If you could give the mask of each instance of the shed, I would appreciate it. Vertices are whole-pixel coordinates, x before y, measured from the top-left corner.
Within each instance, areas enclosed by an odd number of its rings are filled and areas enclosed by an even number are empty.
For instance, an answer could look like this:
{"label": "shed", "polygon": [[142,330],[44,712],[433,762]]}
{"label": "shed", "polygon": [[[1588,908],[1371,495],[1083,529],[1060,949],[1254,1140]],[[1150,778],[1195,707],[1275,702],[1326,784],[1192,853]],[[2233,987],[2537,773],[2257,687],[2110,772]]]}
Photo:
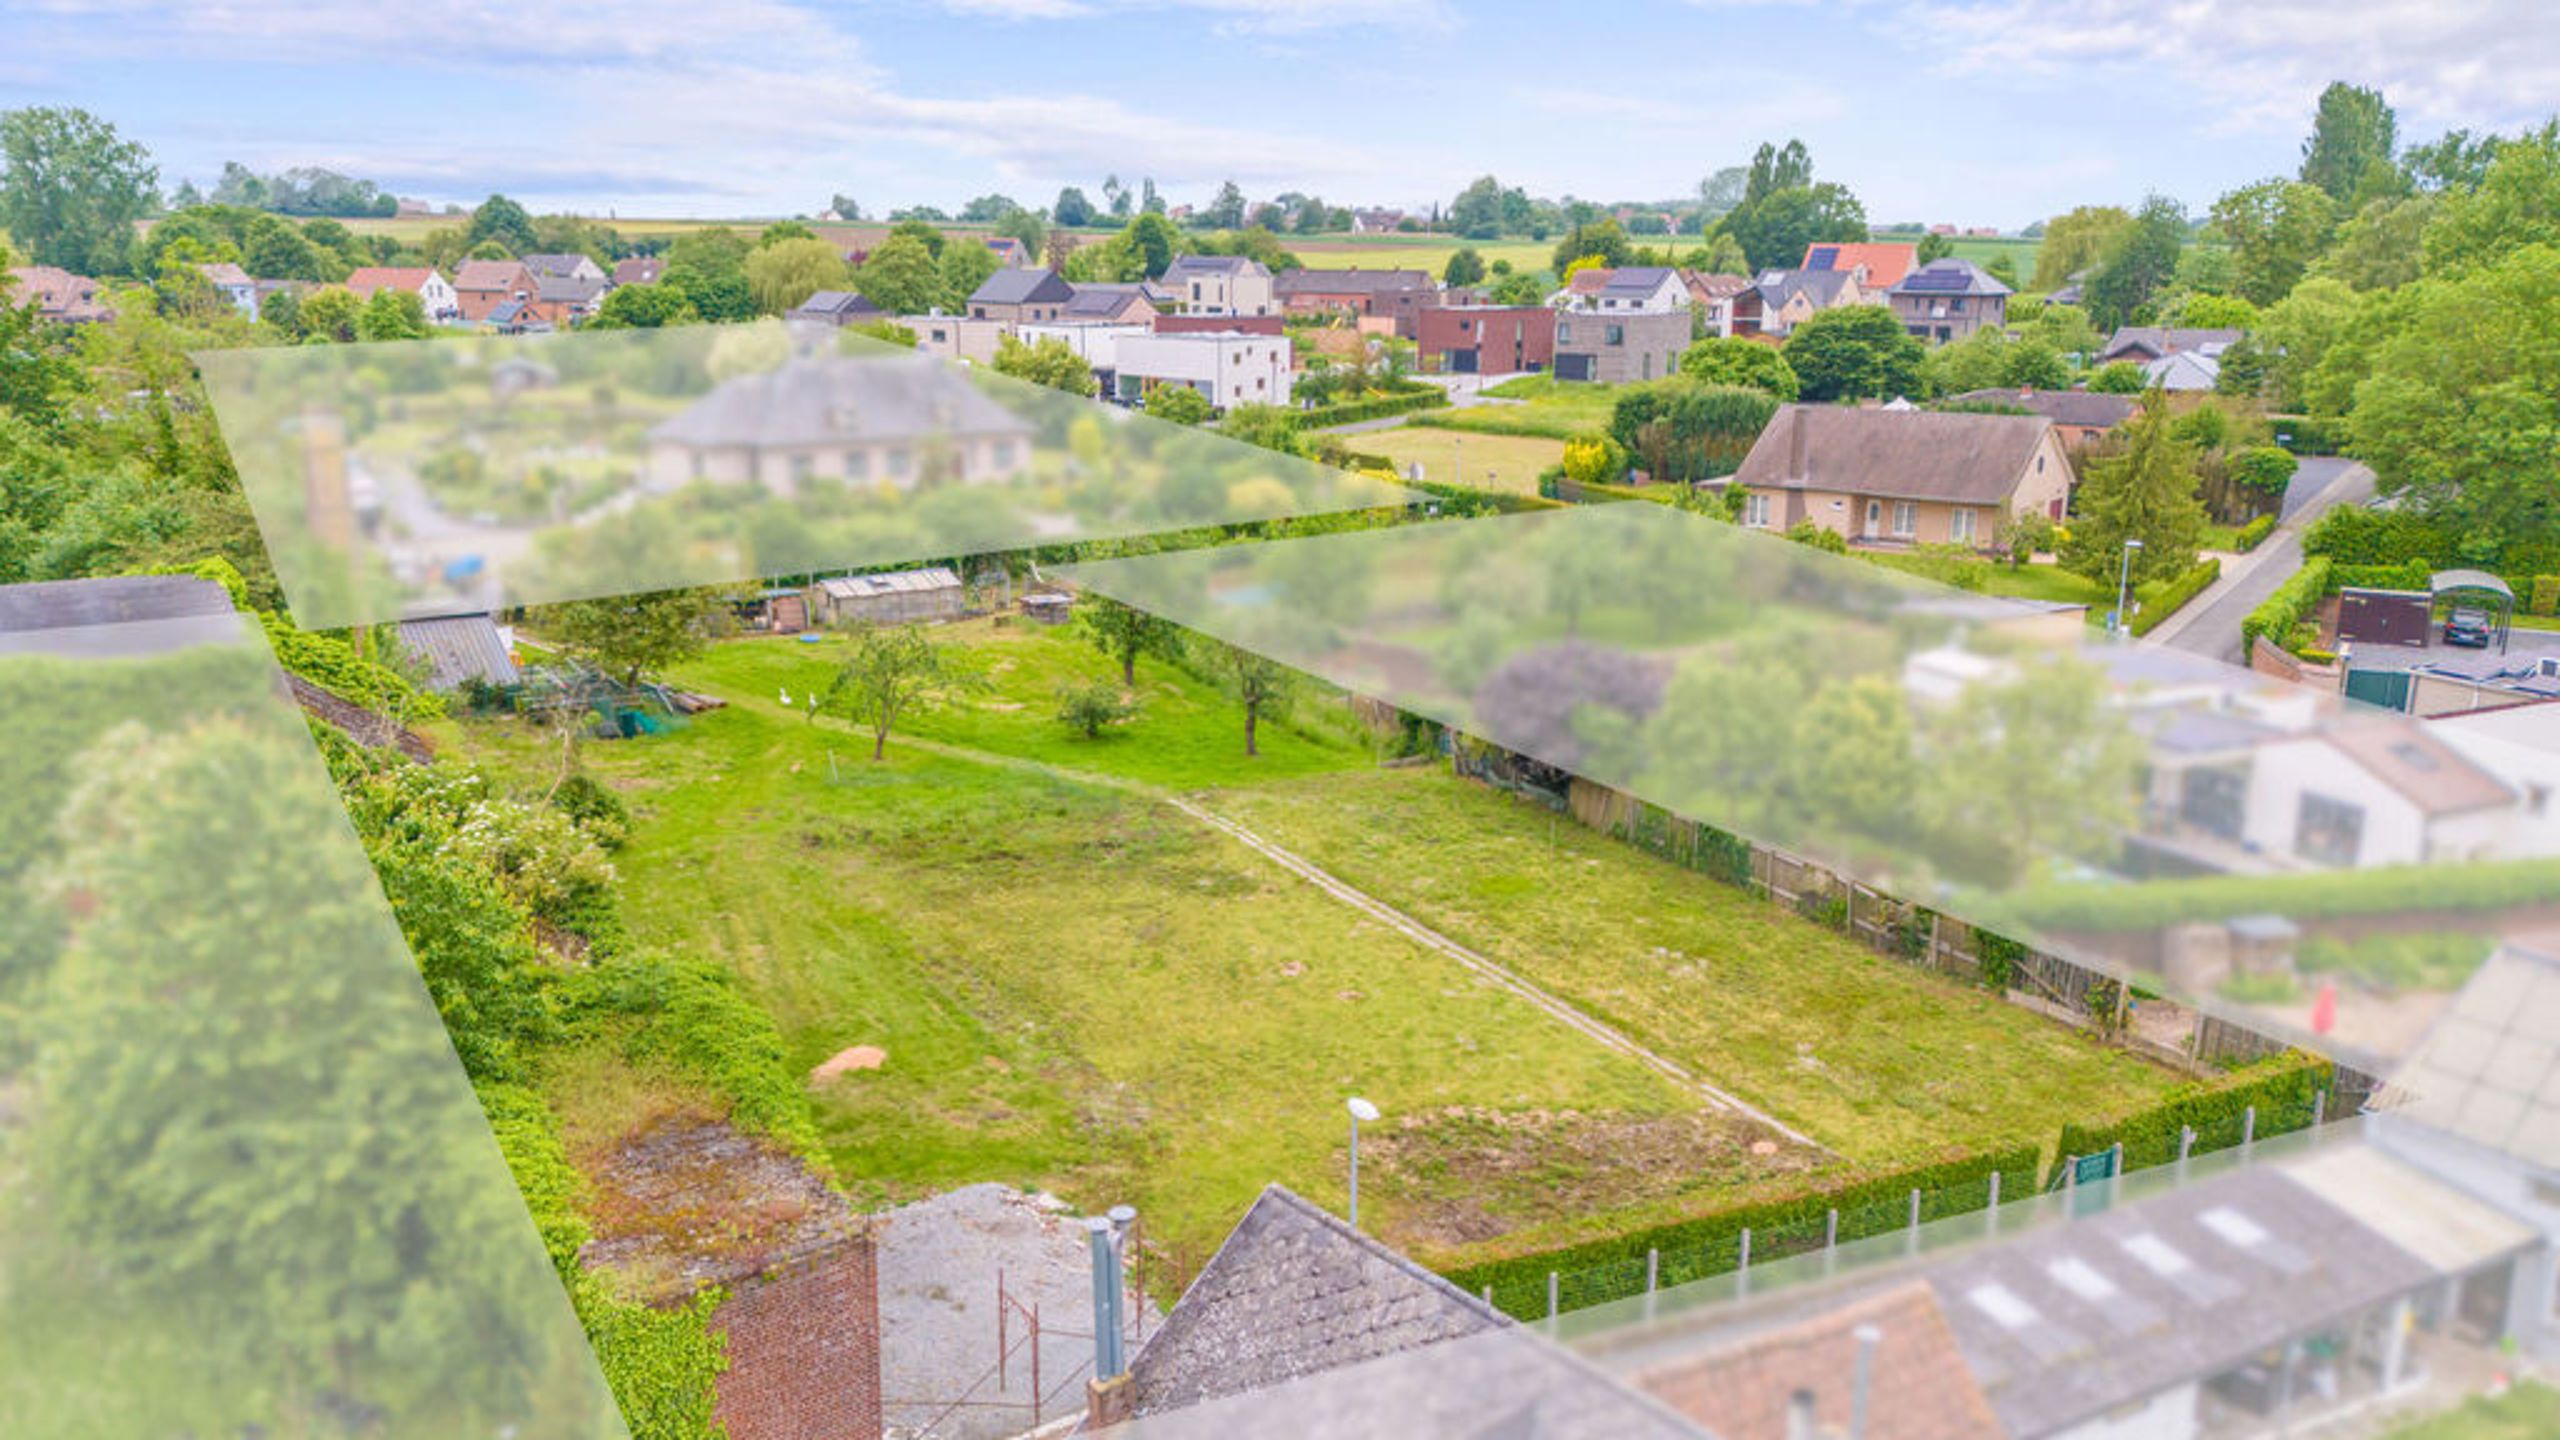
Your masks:
{"label": "shed", "polygon": [[813,625],[896,624],[943,621],[959,618],[965,609],[966,588],[951,567],[935,566],[918,569],[841,577],[818,581],[807,589],[809,620]]}
{"label": "shed", "polygon": [[1020,602],[1023,613],[1037,623],[1054,626],[1066,623],[1072,612],[1072,596],[1063,593],[1041,592],[1025,595]]}
{"label": "shed", "polygon": [[474,681],[495,686],[512,686],[521,682],[521,674],[514,661],[508,640],[488,613],[404,620],[397,629],[403,647],[422,658],[429,667],[428,688],[441,692],[455,691]]}

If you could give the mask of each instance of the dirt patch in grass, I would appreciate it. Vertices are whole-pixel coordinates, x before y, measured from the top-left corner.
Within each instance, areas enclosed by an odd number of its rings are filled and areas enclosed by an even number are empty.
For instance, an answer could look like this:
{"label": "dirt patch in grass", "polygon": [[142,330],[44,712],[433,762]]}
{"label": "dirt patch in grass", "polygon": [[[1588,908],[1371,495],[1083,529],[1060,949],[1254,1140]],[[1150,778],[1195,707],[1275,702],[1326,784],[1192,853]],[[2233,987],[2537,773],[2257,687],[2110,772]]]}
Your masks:
{"label": "dirt patch in grass", "polygon": [[1480,1107],[1450,1107],[1402,1119],[1362,1141],[1364,1180],[1383,1181],[1377,1192],[1393,1195],[1390,1228],[1399,1243],[1444,1249],[1496,1239],[1516,1229],[1585,1212],[1668,1199],[1704,1185],[1722,1188],[1816,1168],[1817,1158],[1746,1121],[1706,1111],[1662,1115],[1590,1114],[1572,1110],[1499,1110]]}

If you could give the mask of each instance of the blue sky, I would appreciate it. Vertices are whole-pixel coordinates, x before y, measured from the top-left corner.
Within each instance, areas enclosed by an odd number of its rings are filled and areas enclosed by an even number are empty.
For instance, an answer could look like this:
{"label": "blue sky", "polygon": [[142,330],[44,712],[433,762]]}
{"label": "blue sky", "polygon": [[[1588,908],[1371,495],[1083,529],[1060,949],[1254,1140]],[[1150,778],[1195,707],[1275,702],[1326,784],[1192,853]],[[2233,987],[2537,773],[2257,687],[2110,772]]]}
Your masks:
{"label": "blue sky", "polygon": [[256,0],[0,0],[0,104],[80,104],[151,147],[169,179],[209,180],[229,158],[263,169],[321,163],[442,203],[503,190],[539,207],[632,215],[765,215],[814,211],[840,190],[870,206],[957,202],[992,189],[1045,205],[1063,184],[1152,175],[1174,200],[1203,200],[1230,175],[1256,198],[1295,188],[1347,203],[1424,206],[1487,171],[1544,195],[1668,198],[1767,139],[1805,138],[1823,177],[1855,188],[1875,220],[2016,226],[2083,202],[2131,202],[2157,189],[2200,209],[2223,189],[2293,167],[2316,92],[2332,77],[2382,85],[2401,111],[2404,138],[2426,138],[2451,125],[2514,127],[2560,111],[2560,3],[2529,0],[1711,0],[1576,5],[1450,0],[892,0],[868,4],[757,0],[592,0],[569,6],[474,0],[436,7]]}

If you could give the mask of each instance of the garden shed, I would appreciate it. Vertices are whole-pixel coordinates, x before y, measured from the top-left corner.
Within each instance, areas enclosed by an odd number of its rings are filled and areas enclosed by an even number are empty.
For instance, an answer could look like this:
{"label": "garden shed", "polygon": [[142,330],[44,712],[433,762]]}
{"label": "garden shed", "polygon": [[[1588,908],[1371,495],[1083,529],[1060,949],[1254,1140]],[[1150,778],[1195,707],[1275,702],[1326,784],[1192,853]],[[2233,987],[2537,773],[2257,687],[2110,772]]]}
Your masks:
{"label": "garden shed", "polygon": [[816,582],[807,590],[809,619],[814,626],[928,623],[959,618],[965,610],[966,586],[949,566],[936,566],[919,569],[832,578]]}

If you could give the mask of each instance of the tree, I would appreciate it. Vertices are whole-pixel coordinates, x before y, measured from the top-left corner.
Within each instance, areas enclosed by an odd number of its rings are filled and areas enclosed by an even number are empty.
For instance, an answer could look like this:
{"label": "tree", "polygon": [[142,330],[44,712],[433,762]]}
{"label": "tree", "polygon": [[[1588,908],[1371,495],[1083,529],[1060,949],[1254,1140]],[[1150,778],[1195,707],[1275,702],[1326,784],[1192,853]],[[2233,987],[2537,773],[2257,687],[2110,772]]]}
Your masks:
{"label": "tree", "polygon": [[1813,168],[1808,149],[1801,140],[1792,138],[1781,147],[1765,142],[1759,146],[1745,176],[1740,202],[1741,207],[1753,204],[1781,191],[1806,187],[1812,184]]}
{"label": "tree", "polygon": [[1984,272],[2014,290],[2019,287],[2019,278],[2013,257],[2005,252],[1995,256],[1983,266]]}
{"label": "tree", "polygon": [[2336,227],[2338,206],[2320,187],[2300,181],[2266,180],[2224,194],[2211,209],[2211,222],[2229,247],[2238,293],[2254,305],[2270,305],[2289,292],[2326,248]]}
{"label": "tree", "polygon": [[1123,687],[1135,688],[1135,663],[1143,654],[1167,658],[1177,652],[1178,630],[1169,622],[1148,611],[1099,594],[1089,594],[1079,600],[1075,608],[1079,626],[1091,645],[1119,663]]}
{"label": "tree", "polygon": [[1106,176],[1101,187],[1110,215],[1116,218],[1125,218],[1130,212],[1130,193],[1115,174]]}
{"label": "tree", "polygon": [[938,306],[943,295],[941,281],[934,257],[924,244],[912,235],[893,235],[878,246],[854,274],[852,284],[861,293],[890,314],[923,314]]}
{"label": "tree", "polygon": [[1547,293],[1547,287],[1538,274],[1524,271],[1505,275],[1494,284],[1487,296],[1490,303],[1503,306],[1530,306],[1542,303]]}
{"label": "tree", "polygon": [[84,110],[40,107],[0,111],[0,222],[16,248],[31,262],[91,275],[122,273],[136,222],[155,205],[158,171],[141,145],[122,139],[114,127]]}
{"label": "tree", "polygon": [[2257,321],[2258,309],[2246,299],[2236,296],[2198,292],[2187,295],[2180,304],[2175,322],[2184,327],[2217,329],[2250,329]]}
{"label": "tree", "polygon": [[1264,717],[1284,714],[1295,698],[1295,673],[1279,663],[1245,648],[1222,641],[1205,640],[1204,667],[1213,671],[1244,712],[1244,753],[1249,758],[1258,757],[1258,727]]}
{"label": "tree", "polygon": [[1810,402],[1905,396],[1922,393],[1925,347],[1887,306],[1863,305],[1821,310],[1794,327],[1783,347],[1783,357],[1799,378],[1801,398]]}
{"label": "tree", "polygon": [[1448,212],[1448,227],[1462,238],[1474,240],[1496,239],[1505,232],[1504,191],[1496,177],[1487,174],[1470,183],[1453,201]]}
{"label": "tree", "polygon": [[2178,203],[2162,195],[2148,197],[2130,224],[2116,233],[2085,289],[2089,307],[2102,326],[2117,326],[2129,323],[2174,275],[2188,235],[2187,219]]}
{"label": "tree", "polygon": [[1233,180],[1222,183],[1213,202],[1195,215],[1195,221],[1202,229],[1234,229],[1243,226],[1245,218],[1245,196]]}
{"label": "tree", "polygon": [[959,212],[958,218],[962,223],[991,224],[1007,213],[1021,207],[1010,197],[997,192],[976,197],[965,203]]}
{"label": "tree", "polygon": [[1000,337],[992,368],[1001,374],[1080,396],[1091,397],[1098,393],[1098,385],[1090,364],[1061,338],[1047,337],[1029,345],[1009,333]]}
{"label": "tree", "polygon": [[900,716],[924,712],[949,699],[982,687],[984,682],[959,649],[932,642],[920,626],[889,627],[864,626],[857,637],[854,653],[843,663],[809,715],[812,722],[821,712],[869,729],[874,740],[873,761],[884,759],[886,742]]}
{"label": "tree", "polygon": [[1447,287],[1470,287],[1482,282],[1487,274],[1483,255],[1471,245],[1454,251],[1444,266],[1442,282]]}
{"label": "tree", "polygon": [[1189,385],[1177,383],[1159,384],[1147,393],[1144,404],[1145,413],[1154,418],[1184,425],[1198,425],[1209,419],[1214,409],[1207,397]]}
{"label": "tree", "polygon": [[606,295],[588,328],[601,330],[624,329],[651,329],[696,322],[699,318],[690,301],[681,290],[663,281],[659,283],[618,286]]}
{"label": "tree", "polygon": [[2396,116],[2379,91],[2333,81],[2319,98],[2313,131],[2302,145],[2301,181],[2321,189],[2338,206],[2351,206],[2371,172],[2391,169],[2396,148]]}
{"label": "tree", "polygon": [[1854,242],[1868,239],[1868,221],[1861,202],[1842,185],[1826,183],[1780,189],[1748,202],[1724,218],[1722,229],[1736,240],[1753,270],[1790,267],[1799,263],[1808,245],[1827,241]]}
{"label": "tree", "polygon": [[795,219],[785,219],[770,223],[759,233],[752,247],[759,250],[789,240],[818,239],[817,233],[807,224]]}
{"label": "tree", "polygon": [[2124,545],[2129,538],[2143,542],[2131,559],[2129,576],[2134,583],[2181,575],[2192,568],[2209,517],[2199,495],[2194,448],[2175,434],[2164,393],[2154,390],[2144,395],[2136,415],[2126,424],[2127,444],[2122,454],[2090,464],[2075,500],[2075,515],[2059,558],[2068,570],[2112,587],[2125,560]]}
{"label": "tree", "polygon": [[2394,199],[2379,199],[2369,202],[2339,227],[2330,250],[2314,265],[2314,273],[2335,278],[2358,290],[2390,289],[2410,283],[2420,276],[2425,231],[2437,208],[2438,196],[2424,192]]}
{"label": "tree", "polygon": [[910,238],[922,244],[931,258],[939,260],[948,242],[948,237],[935,224],[911,214],[909,218],[901,219],[892,226],[888,239]]}
{"label": "tree", "polygon": [[358,338],[368,342],[424,339],[431,333],[421,297],[415,292],[385,285],[366,299],[354,322]]}
{"label": "tree", "polygon": [[2145,388],[2143,368],[2129,361],[2117,360],[2100,367],[2091,377],[2087,387],[2094,393],[2139,395]]}
{"label": "tree", "polygon": [[812,236],[803,238],[788,238],[759,246],[744,258],[742,269],[750,294],[759,312],[776,316],[797,306],[821,289],[838,289],[850,282],[851,272],[834,244]]}
{"label": "tree", "polygon": [[1786,359],[1777,349],[1756,340],[1740,337],[1713,337],[1693,343],[1680,357],[1680,371],[1706,384],[1743,386],[1763,390],[1782,400],[1798,399],[1801,381]]}
{"label": "tree", "polygon": [[475,249],[484,244],[498,244],[515,256],[536,252],[537,240],[532,218],[519,203],[501,194],[491,194],[474,212],[465,233],[466,242]]}
{"label": "tree", "polygon": [[853,222],[863,219],[862,209],[856,199],[841,192],[831,195],[829,209],[840,221]]}
{"label": "tree", "polygon": [[1951,239],[1945,235],[1933,232],[1922,235],[1915,248],[1916,263],[1924,266],[1938,260],[1953,256],[1953,244]]}
{"label": "tree", "polygon": [[2499,142],[2477,190],[2448,192],[2440,197],[2436,213],[2424,231],[2424,274],[2448,279],[2496,261],[2524,245],[2553,242],[2560,234],[2560,121],[2553,121],[2535,132]]}
{"label": "tree", "polygon": [[946,247],[936,265],[942,308],[954,314],[966,313],[969,299],[1002,265],[992,248],[984,244],[954,244]]}
{"label": "tree", "polygon": [[2095,266],[2106,254],[2120,232],[2132,224],[2132,214],[2117,206],[2082,206],[2046,222],[2037,251],[2033,273],[2034,283],[2047,290],[2058,288],[2074,276]]}
{"label": "tree", "polygon": [[574,601],[535,609],[534,627],[560,644],[569,654],[628,685],[636,684],[644,673],[661,670],[699,653],[710,640],[710,626],[725,606],[720,589],[700,588]]}
{"label": "tree", "polygon": [[351,292],[339,287],[328,287],[303,297],[299,307],[298,319],[302,337],[337,343],[351,343],[357,338],[362,305]]}
{"label": "tree", "polygon": [[1604,267],[1615,268],[1627,264],[1631,247],[1625,231],[1613,217],[1574,226],[1558,241],[1549,267],[1567,278],[1583,262],[1590,261]]}
{"label": "tree", "polygon": [[716,322],[747,319],[756,315],[755,301],[746,276],[745,261],[750,252],[746,241],[724,226],[685,234],[668,247],[666,265],[659,283],[679,292],[702,320]]}
{"label": "tree", "polygon": [[1711,221],[1729,212],[1742,202],[1747,188],[1750,170],[1743,166],[1724,166],[1700,180],[1698,187],[1699,207],[1702,219]]}
{"label": "tree", "polygon": [[1077,229],[1092,224],[1097,217],[1094,206],[1080,188],[1070,185],[1062,188],[1051,208],[1051,216],[1056,225]]}
{"label": "tree", "polygon": [[1146,210],[1132,219],[1122,235],[1139,262],[1139,279],[1160,279],[1180,252],[1180,237],[1174,226],[1158,210]]}
{"label": "tree", "polygon": [[1056,719],[1088,740],[1099,738],[1104,728],[1127,720],[1135,714],[1136,707],[1119,688],[1106,681],[1087,681],[1064,684],[1059,687]]}

